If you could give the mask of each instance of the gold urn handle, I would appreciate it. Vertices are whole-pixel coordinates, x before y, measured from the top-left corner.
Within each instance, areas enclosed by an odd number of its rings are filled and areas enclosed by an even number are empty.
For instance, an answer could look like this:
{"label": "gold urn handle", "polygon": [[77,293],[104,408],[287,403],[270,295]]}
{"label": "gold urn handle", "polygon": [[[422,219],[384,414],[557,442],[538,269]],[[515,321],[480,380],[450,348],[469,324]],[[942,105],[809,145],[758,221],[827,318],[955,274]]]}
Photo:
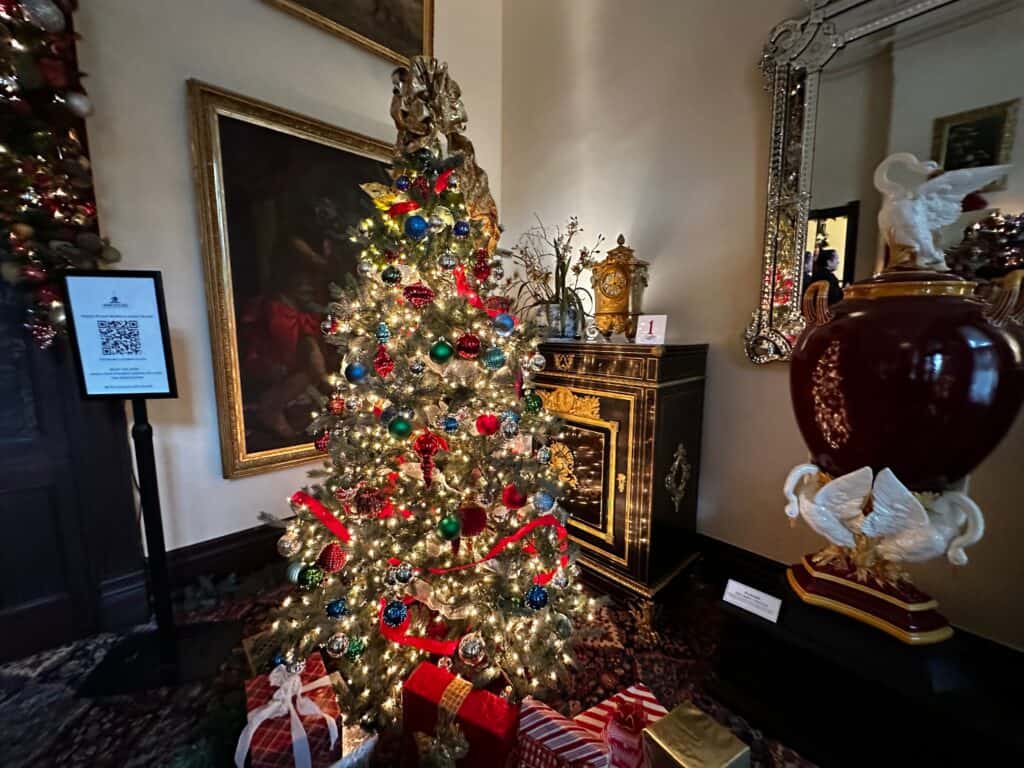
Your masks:
{"label": "gold urn handle", "polygon": [[825,325],[834,318],[828,304],[829,285],[828,281],[820,280],[810,284],[806,289],[802,299],[802,314],[809,325],[816,326]]}
{"label": "gold urn handle", "polygon": [[997,290],[985,310],[985,317],[994,325],[1001,327],[1010,321],[1020,324],[1024,324],[1024,269],[1011,271],[995,283]]}
{"label": "gold urn handle", "polygon": [[689,463],[685,447],[681,441],[675,451],[672,464],[665,477],[664,484],[675,506],[676,512],[679,512],[680,505],[684,497],[687,485],[691,475],[692,469]]}

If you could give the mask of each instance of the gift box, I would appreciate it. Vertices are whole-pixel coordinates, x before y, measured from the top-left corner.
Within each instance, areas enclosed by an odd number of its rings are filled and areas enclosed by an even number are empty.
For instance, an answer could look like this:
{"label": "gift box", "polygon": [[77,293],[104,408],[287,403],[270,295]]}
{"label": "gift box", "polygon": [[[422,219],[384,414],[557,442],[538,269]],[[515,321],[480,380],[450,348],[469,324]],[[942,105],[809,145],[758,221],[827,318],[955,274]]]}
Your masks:
{"label": "gift box", "polygon": [[751,758],[749,747],[723,726],[692,704],[686,703],[675,708],[672,712],[644,730],[643,737],[645,754],[649,768],[750,768]]}
{"label": "gift box", "polygon": [[320,654],[313,654],[306,661],[301,671],[290,672],[285,665],[279,665],[269,674],[249,679],[245,684],[248,723],[239,738],[234,763],[240,768],[245,764],[246,754],[250,755],[252,768],[286,768],[292,766],[304,766],[308,768],[329,768],[343,756],[337,726],[340,710],[332,677],[328,676]]}
{"label": "gift box", "polygon": [[417,765],[416,733],[433,734],[440,718],[454,716],[469,744],[468,754],[457,763],[461,768],[498,768],[514,762],[519,709],[506,700],[487,691],[473,688],[470,683],[428,662],[422,662],[404,682],[402,694],[403,720],[403,758],[406,765]]}
{"label": "gift box", "polygon": [[588,730],[539,701],[528,696],[521,704],[518,737],[518,756],[520,768],[604,768],[608,762],[608,751],[603,741]]}
{"label": "gift box", "polygon": [[659,703],[653,693],[641,682],[620,692],[578,715],[573,720],[587,731],[603,740],[608,749],[608,767],[613,768],[643,768],[645,763],[642,734],[644,728],[657,722],[667,714],[667,710]]}

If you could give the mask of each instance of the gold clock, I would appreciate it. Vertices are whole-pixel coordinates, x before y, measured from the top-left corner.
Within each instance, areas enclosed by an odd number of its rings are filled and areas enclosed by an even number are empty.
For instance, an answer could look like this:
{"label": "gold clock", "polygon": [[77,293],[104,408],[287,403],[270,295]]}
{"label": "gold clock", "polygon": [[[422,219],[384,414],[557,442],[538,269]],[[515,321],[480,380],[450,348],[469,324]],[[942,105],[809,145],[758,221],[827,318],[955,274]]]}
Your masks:
{"label": "gold clock", "polygon": [[634,258],[632,249],[625,246],[625,237],[620,234],[617,240],[617,247],[610,250],[604,260],[592,268],[592,284],[595,302],[595,324],[601,334],[608,338],[614,333],[624,333],[631,341],[635,336],[635,319],[639,311],[639,292],[645,284],[646,263]]}

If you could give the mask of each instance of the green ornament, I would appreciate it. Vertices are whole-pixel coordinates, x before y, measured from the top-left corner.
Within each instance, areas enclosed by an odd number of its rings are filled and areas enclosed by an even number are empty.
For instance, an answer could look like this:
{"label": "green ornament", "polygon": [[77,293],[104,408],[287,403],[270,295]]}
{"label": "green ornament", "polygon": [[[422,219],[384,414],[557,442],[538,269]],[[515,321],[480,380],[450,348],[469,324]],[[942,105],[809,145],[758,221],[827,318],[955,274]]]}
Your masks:
{"label": "green ornament", "polygon": [[443,539],[450,541],[455,539],[459,536],[461,528],[461,523],[459,519],[456,515],[449,514],[442,518],[439,523],[437,529],[438,535]]}
{"label": "green ornament", "polygon": [[402,416],[397,416],[388,423],[388,430],[391,435],[396,438],[401,439],[407,438],[411,433],[413,428],[411,422],[406,418]]}
{"label": "green ornament", "polygon": [[345,658],[350,661],[356,661],[362,655],[366,648],[366,643],[364,639],[360,637],[356,638],[350,638],[348,647],[345,653]]}
{"label": "green ornament", "polygon": [[530,391],[523,399],[524,408],[527,412],[534,413],[539,412],[543,405],[543,399],[535,392]]}
{"label": "green ornament", "polygon": [[316,589],[323,581],[325,577],[325,573],[322,568],[316,565],[305,565],[299,572],[297,582],[298,587],[305,591],[310,591]]}
{"label": "green ornament", "polygon": [[429,356],[432,361],[440,365],[444,365],[450,361],[455,353],[455,349],[452,344],[442,337],[435,342],[431,347],[429,351]]}

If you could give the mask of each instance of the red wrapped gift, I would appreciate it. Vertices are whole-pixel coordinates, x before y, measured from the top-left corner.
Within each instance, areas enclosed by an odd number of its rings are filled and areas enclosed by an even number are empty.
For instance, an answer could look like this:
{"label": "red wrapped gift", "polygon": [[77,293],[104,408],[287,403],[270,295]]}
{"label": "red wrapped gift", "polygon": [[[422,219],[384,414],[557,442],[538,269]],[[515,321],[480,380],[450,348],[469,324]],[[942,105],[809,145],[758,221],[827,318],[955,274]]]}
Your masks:
{"label": "red wrapped gift", "polygon": [[318,652],[308,657],[301,672],[289,672],[285,665],[279,665],[269,674],[250,679],[245,684],[248,722],[239,739],[235,754],[235,764],[240,768],[245,764],[246,755],[251,752],[251,768],[326,768],[341,758],[337,721],[341,712],[331,679]]}
{"label": "red wrapped gift", "polygon": [[457,763],[463,768],[499,768],[504,765],[511,765],[514,759],[518,718],[518,707],[487,691],[473,688],[470,683],[428,662],[421,662],[403,684],[402,702],[403,710],[403,752],[408,765],[417,764],[415,733],[433,734],[442,711],[453,713],[469,745],[469,753]]}
{"label": "red wrapped gift", "polygon": [[667,710],[661,706],[652,692],[643,683],[638,683],[578,715],[574,720],[581,727],[602,739],[609,746],[609,768],[641,768],[645,765],[642,742],[642,732],[644,728],[656,722],[667,714]]}
{"label": "red wrapped gift", "polygon": [[536,699],[528,696],[521,705],[518,738],[519,768],[604,768],[608,762],[608,749],[600,738]]}

